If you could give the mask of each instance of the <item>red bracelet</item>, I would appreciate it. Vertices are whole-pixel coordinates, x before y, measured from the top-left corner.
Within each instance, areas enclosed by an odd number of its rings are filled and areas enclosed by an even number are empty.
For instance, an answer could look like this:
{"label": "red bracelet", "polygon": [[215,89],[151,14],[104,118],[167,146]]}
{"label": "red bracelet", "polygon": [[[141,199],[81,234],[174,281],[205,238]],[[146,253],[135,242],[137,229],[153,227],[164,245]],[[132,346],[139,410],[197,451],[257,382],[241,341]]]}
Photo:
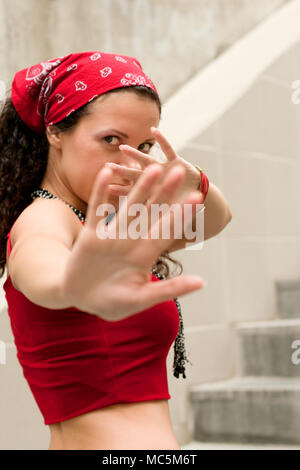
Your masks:
{"label": "red bracelet", "polygon": [[198,165],[194,165],[196,169],[200,172],[201,178],[199,186],[197,189],[200,190],[204,197],[203,202],[205,201],[209,187],[209,180],[205,173],[203,171]]}

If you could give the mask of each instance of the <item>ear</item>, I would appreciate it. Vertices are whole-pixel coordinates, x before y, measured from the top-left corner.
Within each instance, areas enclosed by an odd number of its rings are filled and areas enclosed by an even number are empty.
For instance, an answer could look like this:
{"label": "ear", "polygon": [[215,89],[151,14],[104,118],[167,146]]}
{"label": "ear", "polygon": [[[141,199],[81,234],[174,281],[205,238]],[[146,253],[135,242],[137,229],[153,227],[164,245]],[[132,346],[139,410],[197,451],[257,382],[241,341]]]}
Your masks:
{"label": "ear", "polygon": [[60,131],[53,125],[54,126],[47,126],[46,131],[46,136],[50,145],[54,146],[55,148],[60,149],[61,147],[61,140],[62,132]]}

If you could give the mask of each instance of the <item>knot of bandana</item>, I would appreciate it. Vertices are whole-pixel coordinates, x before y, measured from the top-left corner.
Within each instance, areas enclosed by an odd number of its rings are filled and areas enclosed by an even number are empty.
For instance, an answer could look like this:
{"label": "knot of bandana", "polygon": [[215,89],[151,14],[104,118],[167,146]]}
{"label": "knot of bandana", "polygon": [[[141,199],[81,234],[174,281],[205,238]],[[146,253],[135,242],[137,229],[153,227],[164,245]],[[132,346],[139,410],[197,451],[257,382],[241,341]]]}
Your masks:
{"label": "knot of bandana", "polygon": [[11,99],[17,112],[26,125],[38,134],[44,134],[47,126],[54,124],[62,120],[79,108],[109,90],[136,85],[143,85],[149,87],[157,94],[157,90],[149,77],[145,74],[139,61],[134,57],[94,51],[67,54],[69,55],[49,59],[21,70],[16,73],[13,79],[11,90]]}

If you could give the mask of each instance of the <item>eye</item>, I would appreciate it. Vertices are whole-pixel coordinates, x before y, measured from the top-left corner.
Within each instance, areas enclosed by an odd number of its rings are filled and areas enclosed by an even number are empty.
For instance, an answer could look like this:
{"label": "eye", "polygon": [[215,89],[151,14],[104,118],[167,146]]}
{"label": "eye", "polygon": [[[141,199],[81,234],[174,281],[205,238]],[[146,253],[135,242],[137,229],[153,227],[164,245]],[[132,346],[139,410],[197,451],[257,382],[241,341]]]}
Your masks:
{"label": "eye", "polygon": [[[116,136],[110,135],[103,138],[105,139],[103,140],[113,138],[120,139]],[[105,141],[108,143],[111,143],[109,142]]]}
{"label": "eye", "polygon": [[[150,150],[153,145],[152,143],[148,142],[147,143],[141,144],[141,146],[140,147],[144,145],[148,145],[149,146],[148,150],[150,151]],[[138,149],[141,151],[142,151],[140,148]]]}
{"label": "eye", "polygon": [[[119,140],[119,137],[118,136],[110,135],[109,136],[105,136],[104,139],[107,142],[105,143],[111,144],[111,142],[109,142],[105,139],[108,139],[115,138]],[[151,147],[155,144],[153,144],[149,142],[145,143],[144,143],[140,145],[139,150],[142,151],[143,151],[140,147],[147,145],[149,146],[148,151],[150,151]],[[119,144],[114,144],[117,145]]]}

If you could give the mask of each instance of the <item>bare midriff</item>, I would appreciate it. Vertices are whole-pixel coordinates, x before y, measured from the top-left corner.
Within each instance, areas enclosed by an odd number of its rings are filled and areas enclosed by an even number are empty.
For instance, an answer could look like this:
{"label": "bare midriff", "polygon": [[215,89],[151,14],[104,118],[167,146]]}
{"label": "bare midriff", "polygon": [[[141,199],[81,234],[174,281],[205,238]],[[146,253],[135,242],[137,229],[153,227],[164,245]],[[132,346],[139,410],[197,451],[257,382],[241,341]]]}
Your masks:
{"label": "bare midriff", "polygon": [[147,450],[166,449],[170,450],[181,449],[178,443],[172,427],[170,416],[168,401],[164,399],[124,404],[118,404],[95,410],[61,422],[49,425],[51,436],[49,450],[82,450],[91,449],[95,450],[116,449],[122,450],[127,449],[135,450],[142,449]]}

